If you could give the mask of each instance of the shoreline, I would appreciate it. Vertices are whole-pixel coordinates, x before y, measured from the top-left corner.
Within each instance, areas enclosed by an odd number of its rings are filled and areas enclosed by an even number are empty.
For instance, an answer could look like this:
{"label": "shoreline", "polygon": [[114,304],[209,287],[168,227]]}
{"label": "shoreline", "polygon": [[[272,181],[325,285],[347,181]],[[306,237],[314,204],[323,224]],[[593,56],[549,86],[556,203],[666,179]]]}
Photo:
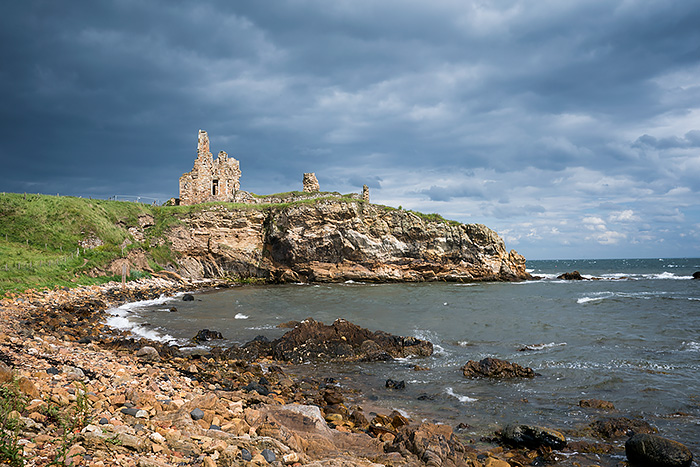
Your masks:
{"label": "shoreline", "polygon": [[[309,377],[291,378],[285,363],[264,358],[247,361],[227,359],[215,353],[185,356],[166,344],[133,339],[128,333],[105,327],[106,310],[124,303],[195,290],[210,290],[227,284],[219,282],[193,283],[157,278],[121,284],[113,283],[68,290],[28,291],[0,301],[0,358],[20,382],[21,391],[28,395],[28,406],[20,413],[23,426],[19,441],[29,465],[45,465],[56,460],[71,465],[116,465],[163,466],[180,464],[213,466],[220,465],[424,465],[436,454],[443,465],[501,466],[528,464],[537,458],[567,466],[573,459],[610,466],[596,455],[570,453],[559,457],[553,449],[505,448],[489,440],[474,440],[453,431],[449,426],[408,420],[397,412],[374,415],[358,406],[344,407],[348,400],[363,401],[363,394],[344,394],[333,381],[315,381]],[[74,426],[69,434],[60,416],[75,419],[80,409],[85,416],[83,426]],[[426,440],[426,447],[416,444],[415,438]],[[263,379],[269,384],[260,391]]]}

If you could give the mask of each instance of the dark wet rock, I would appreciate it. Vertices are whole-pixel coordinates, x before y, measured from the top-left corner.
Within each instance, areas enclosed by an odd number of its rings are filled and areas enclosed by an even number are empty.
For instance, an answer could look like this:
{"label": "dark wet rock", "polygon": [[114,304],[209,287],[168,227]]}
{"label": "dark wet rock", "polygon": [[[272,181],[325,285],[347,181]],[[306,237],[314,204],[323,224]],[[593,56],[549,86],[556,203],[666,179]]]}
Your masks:
{"label": "dark wet rock", "polygon": [[455,429],[458,432],[464,432],[471,429],[473,427],[472,426],[463,422],[460,422]]}
{"label": "dark wet rock", "polygon": [[194,301],[194,296],[190,294],[184,294],[182,298],[183,301]]}
{"label": "dark wet rock", "polygon": [[56,375],[60,373],[60,371],[58,368],[54,367],[51,367],[46,370],[46,372],[47,374]]}
{"label": "dark wet rock", "polygon": [[246,392],[250,392],[255,391],[261,396],[265,396],[269,395],[269,389],[265,386],[261,384],[258,382],[252,381],[247,385],[243,388]]}
{"label": "dark wet rock", "polygon": [[436,425],[428,423],[424,423],[417,427],[408,425],[400,428],[392,444],[384,448],[388,452],[398,452],[406,457],[409,453],[415,455],[421,461],[429,466],[456,465],[465,465],[465,456],[467,449],[456,437],[449,425]]}
{"label": "dark wet rock", "polygon": [[135,417],[136,417],[140,410],[135,407],[123,407],[120,411],[121,411],[121,413]]}
{"label": "dark wet rock", "polygon": [[400,390],[405,389],[406,385],[404,380],[398,381],[393,380],[391,379],[387,379],[385,385],[386,388]]}
{"label": "dark wet rock", "polygon": [[694,272],[692,276],[694,280],[695,279],[700,279],[700,271],[695,271],[697,272]]}
{"label": "dark wet rock", "polygon": [[562,274],[557,277],[558,279],[569,280],[582,280],[586,279],[578,272],[580,271],[574,271],[569,273],[570,272],[564,273]]}
{"label": "dark wet rock", "polygon": [[321,395],[326,404],[331,405],[341,404],[346,401],[341,391],[337,388],[326,388],[321,391]]}
{"label": "dark wet rock", "polygon": [[241,455],[242,460],[247,461],[247,462],[252,460],[252,456],[251,452],[246,449],[247,448],[242,448],[240,453]]}
{"label": "dark wet rock", "polygon": [[203,419],[204,416],[204,412],[199,408],[194,408],[190,413],[190,417],[195,421]]}
{"label": "dark wet rock", "polygon": [[539,426],[511,424],[502,429],[497,435],[501,441],[505,444],[516,447],[523,447],[533,449],[537,449],[543,446],[555,449],[563,449],[567,444],[564,436],[558,431]]}
{"label": "dark wet rock", "polygon": [[352,422],[355,427],[361,430],[366,430],[369,426],[369,422],[362,412],[358,410],[353,410],[348,418]]}
{"label": "dark wet rock", "polygon": [[614,418],[594,421],[590,426],[595,436],[605,439],[609,439],[622,438],[628,436],[632,433],[636,433],[649,434],[658,432],[658,430],[645,421],[640,419],[629,419],[624,417]]}
{"label": "dark wet rock", "polygon": [[101,425],[105,425],[109,423],[109,420],[105,417],[101,417],[98,423]]}
{"label": "dark wet rock", "polygon": [[174,306],[170,308],[169,311],[170,312],[176,312],[178,311],[176,307],[175,308]]}
{"label": "dark wet rock", "polygon": [[586,399],[579,401],[579,406],[583,408],[591,408],[605,410],[615,410],[613,403],[608,401],[597,399]]}
{"label": "dark wet rock", "polygon": [[626,441],[625,446],[626,455],[632,466],[659,467],[687,467],[691,465],[693,458],[691,451],[684,445],[680,443],[660,436],[649,434],[635,434]]}
{"label": "dark wet rock", "polygon": [[301,322],[294,328],[272,343],[274,357],[281,360],[294,362],[317,361],[368,361],[387,360],[412,356],[430,356],[434,348],[430,342],[410,337],[395,336],[382,331],[373,332],[341,319],[336,320],[333,324],[329,326],[310,318]]}
{"label": "dark wet rock", "polygon": [[465,377],[476,378],[481,378],[485,377],[492,378],[508,378],[525,377],[530,378],[537,375],[533,369],[521,366],[515,363],[511,363],[504,360],[492,358],[488,357],[478,362],[473,360],[468,361],[461,369]]}
{"label": "dark wet rock", "polygon": [[196,343],[201,343],[217,339],[223,339],[222,335],[219,331],[215,331],[206,329],[203,329],[198,332],[196,336],[192,340]]}
{"label": "dark wet rock", "polygon": [[221,428],[221,427],[217,425],[213,424],[211,424],[209,428],[211,430],[219,430],[220,432]]}
{"label": "dark wet rock", "polygon": [[269,463],[273,463],[276,459],[276,455],[275,454],[272,450],[268,449],[264,449],[261,453],[261,454],[265,460]]}

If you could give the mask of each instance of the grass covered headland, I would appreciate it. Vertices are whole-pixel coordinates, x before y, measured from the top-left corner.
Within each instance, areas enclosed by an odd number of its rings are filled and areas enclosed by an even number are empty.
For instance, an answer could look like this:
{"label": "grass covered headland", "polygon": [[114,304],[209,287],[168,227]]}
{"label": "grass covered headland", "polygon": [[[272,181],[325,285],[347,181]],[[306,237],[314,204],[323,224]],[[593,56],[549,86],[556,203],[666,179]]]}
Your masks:
{"label": "grass covered headland", "polygon": [[[122,278],[113,276],[89,277],[88,272],[103,267],[113,260],[128,254],[132,249],[145,249],[154,257],[158,256],[158,248],[150,248],[147,241],[135,242],[128,229],[139,225],[139,216],[153,216],[158,208],[137,203],[30,194],[5,193],[0,195],[0,295],[37,287],[51,287],[57,285],[90,285]],[[140,275],[137,271],[129,271],[128,275]],[[154,261],[152,266],[157,269],[159,265]]]}
{"label": "grass covered headland", "polygon": [[[333,192],[313,193],[291,192],[264,196],[264,201],[254,204],[216,202],[185,206],[155,206],[131,202],[33,194],[0,193],[0,297],[33,288],[64,286],[93,285],[122,279],[123,269],[117,265],[119,258],[129,258],[129,270],[125,272],[128,280],[143,277],[178,263],[178,253],[171,250],[166,234],[170,228],[182,223],[182,219],[196,212],[210,210],[281,210],[294,205],[319,203],[329,201],[352,203],[362,202],[352,196]],[[411,211],[425,221],[453,223],[436,214],[424,214]]]}

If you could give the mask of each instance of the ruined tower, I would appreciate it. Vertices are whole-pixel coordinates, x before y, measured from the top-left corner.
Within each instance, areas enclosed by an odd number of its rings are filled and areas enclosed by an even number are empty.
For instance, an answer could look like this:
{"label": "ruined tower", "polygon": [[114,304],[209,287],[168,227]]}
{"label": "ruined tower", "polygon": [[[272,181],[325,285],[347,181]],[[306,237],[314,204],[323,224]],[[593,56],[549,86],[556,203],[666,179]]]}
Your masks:
{"label": "ruined tower", "polygon": [[239,161],[233,158],[229,158],[226,152],[220,151],[216,159],[213,159],[211,151],[207,131],[199,130],[197,154],[192,171],[182,175],[179,180],[180,204],[189,205],[214,201],[232,201],[236,193],[240,188],[239,180],[241,175]]}
{"label": "ruined tower", "polygon": [[303,173],[303,192],[316,192],[320,191],[320,186],[318,181],[314,173]]}

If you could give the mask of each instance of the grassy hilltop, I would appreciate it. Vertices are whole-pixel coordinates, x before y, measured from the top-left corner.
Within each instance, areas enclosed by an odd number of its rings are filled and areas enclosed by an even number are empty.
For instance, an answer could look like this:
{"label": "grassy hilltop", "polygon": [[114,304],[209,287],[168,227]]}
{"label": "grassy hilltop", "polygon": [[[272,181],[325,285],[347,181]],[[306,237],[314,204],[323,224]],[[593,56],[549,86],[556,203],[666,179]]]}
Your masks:
{"label": "grassy hilltop", "polygon": [[[357,199],[338,193],[316,193],[313,198],[303,198],[309,193],[291,192],[265,196],[280,202],[256,204],[208,203],[190,206],[155,206],[131,202],[44,195],[7,193],[0,194],[0,296],[33,288],[98,284],[122,278],[104,272],[107,265],[116,259],[128,256],[131,251],[143,252],[146,256],[150,270],[157,271],[167,264],[177,264],[177,254],[171,251],[162,233],[192,212],[211,209],[280,209],[297,204],[308,204],[331,200],[342,202],[358,202]],[[443,219],[439,214],[424,214],[411,211],[426,221],[457,223]],[[143,238],[136,239],[129,229],[140,229],[145,218],[150,223],[140,230],[144,233]],[[133,270],[128,273],[132,279],[149,273]],[[84,244],[91,239],[99,239],[102,245]]]}
{"label": "grassy hilltop", "polygon": [[[156,207],[136,203],[29,194],[0,194],[0,294],[37,287],[50,287],[56,285],[85,285],[109,281],[115,277],[90,278],[85,274],[92,269],[101,267],[135,248],[149,249],[147,245],[131,242],[128,228],[138,226],[138,216],[146,214],[155,216]],[[104,244],[92,249],[80,247],[81,241],[92,237],[101,239]]]}

